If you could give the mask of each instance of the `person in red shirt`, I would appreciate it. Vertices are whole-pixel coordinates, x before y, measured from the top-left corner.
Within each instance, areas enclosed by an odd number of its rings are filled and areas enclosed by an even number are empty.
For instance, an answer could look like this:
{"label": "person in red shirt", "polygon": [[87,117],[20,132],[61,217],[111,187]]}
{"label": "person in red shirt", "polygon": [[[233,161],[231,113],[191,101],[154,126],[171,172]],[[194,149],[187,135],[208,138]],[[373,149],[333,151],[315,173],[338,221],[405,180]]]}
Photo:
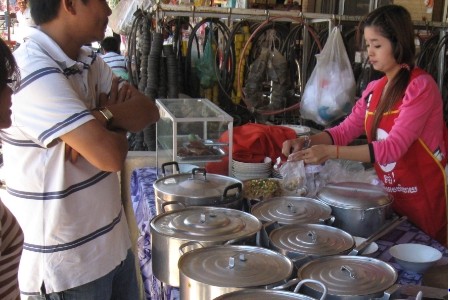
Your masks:
{"label": "person in red shirt", "polygon": [[[394,197],[393,208],[396,213],[407,216],[409,220],[433,238],[447,246],[447,182],[445,169],[447,165],[447,130],[443,115],[443,100],[437,85],[432,76],[415,66],[415,38],[411,16],[405,8],[397,5],[387,5],[372,11],[360,22],[360,30],[363,31],[369,61],[374,69],[384,73],[384,77],[369,83],[362,96],[355,105],[350,115],[340,124],[311,137],[311,148],[302,149],[304,143],[303,138],[284,141],[282,152],[290,160],[303,160],[308,164],[316,164],[335,158],[374,163],[374,168],[387,191]],[[364,145],[347,146],[361,134],[366,134],[368,143]]]}

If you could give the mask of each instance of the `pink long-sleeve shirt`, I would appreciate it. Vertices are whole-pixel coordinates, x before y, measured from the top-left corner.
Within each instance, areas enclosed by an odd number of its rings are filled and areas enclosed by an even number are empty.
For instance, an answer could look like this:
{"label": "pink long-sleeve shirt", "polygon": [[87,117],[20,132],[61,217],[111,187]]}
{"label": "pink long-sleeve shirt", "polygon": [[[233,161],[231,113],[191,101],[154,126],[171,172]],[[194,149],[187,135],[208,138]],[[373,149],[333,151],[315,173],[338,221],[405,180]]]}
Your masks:
{"label": "pink long-sleeve shirt", "polygon": [[[446,147],[443,137],[444,124],[443,119],[443,107],[442,98],[437,85],[433,78],[428,73],[417,77],[410,82],[406,90],[401,104],[399,108],[400,113],[386,139],[372,142],[376,162],[383,164],[395,162],[405,154],[414,141],[421,138],[428,147],[434,153],[437,149],[442,153],[446,153]],[[356,138],[365,133],[365,117],[367,105],[366,98],[373,89],[378,80],[368,84],[361,97],[354,106],[350,115],[339,125],[326,130],[331,134],[335,145],[347,145]]]}

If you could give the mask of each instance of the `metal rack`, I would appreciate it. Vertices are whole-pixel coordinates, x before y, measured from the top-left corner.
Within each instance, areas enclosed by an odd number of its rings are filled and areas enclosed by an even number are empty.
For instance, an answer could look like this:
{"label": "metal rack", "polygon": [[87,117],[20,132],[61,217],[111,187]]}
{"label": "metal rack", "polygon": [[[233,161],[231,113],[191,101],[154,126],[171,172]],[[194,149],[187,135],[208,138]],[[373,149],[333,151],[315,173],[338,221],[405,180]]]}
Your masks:
{"label": "metal rack", "polygon": [[[345,23],[353,23],[357,24],[362,18],[362,16],[354,16],[330,14],[312,13],[307,13],[296,10],[286,11],[274,10],[254,9],[198,6],[188,5],[171,5],[158,3],[150,8],[150,12],[158,19],[163,19],[169,17],[188,17],[193,19],[198,18],[217,18],[227,20],[229,26],[231,26],[233,21],[245,20],[262,21],[270,20],[276,22],[289,22],[293,23],[304,22],[305,24],[328,23],[329,32],[335,24]],[[413,21],[415,29],[427,29],[431,28],[439,30],[441,36],[448,34],[448,22]],[[443,74],[446,64],[445,53],[448,49],[443,49],[439,54],[438,66],[439,74],[437,81],[439,87],[442,93],[444,82]],[[311,43],[308,39],[307,31],[304,35],[305,38],[304,47],[310,47]]]}

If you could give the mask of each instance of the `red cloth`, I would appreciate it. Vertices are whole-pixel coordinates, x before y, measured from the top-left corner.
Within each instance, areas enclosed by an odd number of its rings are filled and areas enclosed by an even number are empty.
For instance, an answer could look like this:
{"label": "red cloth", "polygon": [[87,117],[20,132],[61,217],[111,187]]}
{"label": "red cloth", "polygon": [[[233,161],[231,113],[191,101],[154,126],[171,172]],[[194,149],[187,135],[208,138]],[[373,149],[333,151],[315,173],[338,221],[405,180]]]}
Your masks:
{"label": "red cloth", "polygon": [[[232,158],[236,161],[258,163],[263,162],[265,157],[270,157],[274,163],[277,158],[281,156],[282,145],[285,140],[296,138],[296,132],[291,128],[280,126],[275,126],[252,123],[247,123],[247,124],[233,128],[233,145]],[[217,174],[228,175],[228,156],[220,162],[216,163],[208,163],[206,166],[207,172]],[[228,143],[228,130],[219,139],[219,141]]]}

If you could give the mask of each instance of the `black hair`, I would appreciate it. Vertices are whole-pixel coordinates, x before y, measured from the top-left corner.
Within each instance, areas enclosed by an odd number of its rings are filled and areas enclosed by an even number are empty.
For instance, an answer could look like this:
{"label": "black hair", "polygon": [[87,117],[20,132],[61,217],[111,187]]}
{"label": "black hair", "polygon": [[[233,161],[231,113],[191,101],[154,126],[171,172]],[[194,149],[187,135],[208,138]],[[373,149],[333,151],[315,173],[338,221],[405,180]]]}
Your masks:
{"label": "black hair", "polygon": [[411,71],[414,67],[415,55],[415,38],[412,20],[409,12],[404,7],[397,5],[386,5],[378,8],[367,15],[361,22],[359,28],[361,34],[366,27],[373,27],[377,29],[381,35],[389,40],[392,46],[394,58],[398,64],[404,65],[389,84],[385,93],[379,104],[375,113],[373,126],[371,129],[371,139],[376,140],[376,130],[383,114],[391,109],[397,102],[401,100],[409,82]]}
{"label": "black hair", "polygon": [[110,36],[105,38],[104,38],[100,44],[102,49],[106,52],[114,52],[120,54],[120,41],[115,37]]}
{"label": "black hair", "polygon": [[[36,25],[40,25],[51,21],[56,18],[61,4],[61,0],[29,0],[30,11],[32,18]],[[83,3],[86,3],[90,0],[82,0]]]}
{"label": "black hair", "polygon": [[13,55],[10,49],[3,39],[0,38],[0,91],[4,88],[8,82],[9,79],[15,80],[14,85],[18,86],[20,79],[20,72]]}

